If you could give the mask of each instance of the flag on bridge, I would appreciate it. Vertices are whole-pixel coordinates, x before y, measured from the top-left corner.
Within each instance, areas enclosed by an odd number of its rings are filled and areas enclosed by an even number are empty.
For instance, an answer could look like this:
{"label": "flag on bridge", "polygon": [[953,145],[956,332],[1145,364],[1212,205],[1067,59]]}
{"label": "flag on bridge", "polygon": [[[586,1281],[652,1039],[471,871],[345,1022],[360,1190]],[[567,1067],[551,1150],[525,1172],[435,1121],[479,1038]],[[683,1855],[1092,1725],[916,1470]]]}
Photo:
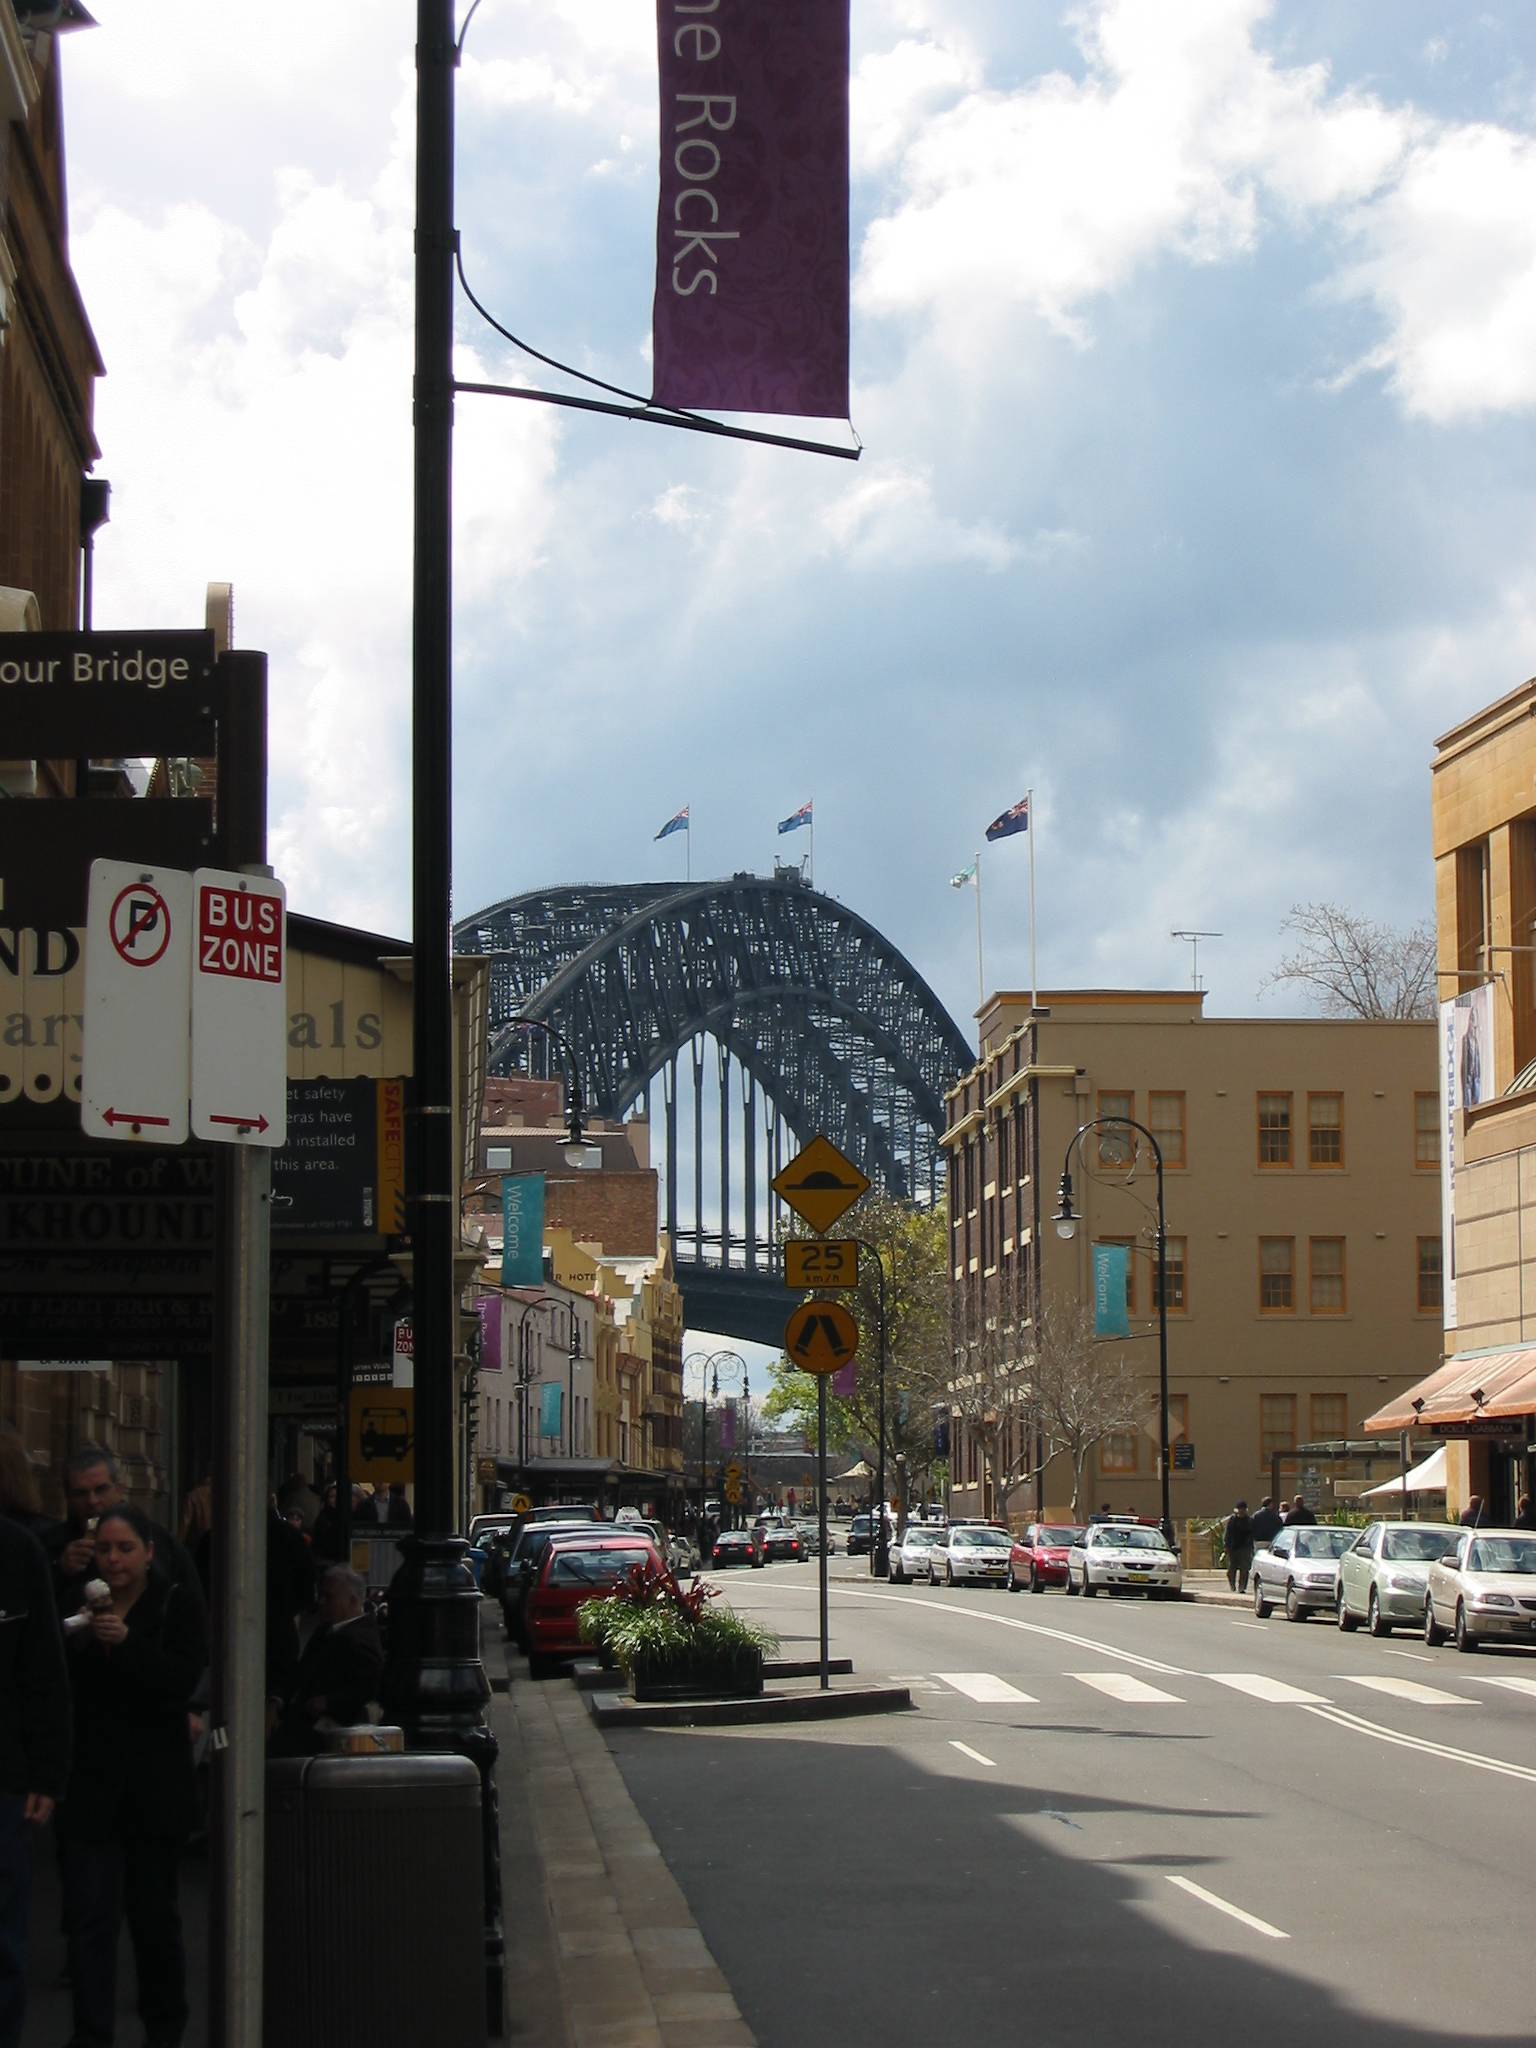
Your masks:
{"label": "flag on bridge", "polygon": [[813,803],[808,801],[778,825],[777,832],[782,835],[804,826],[810,826],[813,822]]}
{"label": "flag on bridge", "polygon": [[672,816],[654,836],[654,840],[658,841],[678,831],[688,832],[690,828],[689,821],[689,805],[684,806]]}
{"label": "flag on bridge", "polygon": [[1028,830],[1030,821],[1029,814],[1030,806],[1028,794],[1020,801],[993,820],[986,829],[985,838],[990,842]]}

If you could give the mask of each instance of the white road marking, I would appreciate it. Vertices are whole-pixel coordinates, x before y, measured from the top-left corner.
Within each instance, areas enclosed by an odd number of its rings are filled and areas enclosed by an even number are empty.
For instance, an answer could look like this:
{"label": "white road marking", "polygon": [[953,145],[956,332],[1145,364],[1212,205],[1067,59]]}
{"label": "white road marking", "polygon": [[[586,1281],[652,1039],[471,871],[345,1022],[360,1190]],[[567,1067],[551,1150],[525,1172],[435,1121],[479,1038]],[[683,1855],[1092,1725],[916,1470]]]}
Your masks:
{"label": "white road marking", "polygon": [[[1161,1675],[1183,1677],[1192,1675],[1181,1667],[1140,1655],[1085,1636],[974,1607],[936,1602],[922,1606],[925,1615],[938,1614],[1010,1628],[1066,1643],[1077,1649],[1086,1649]],[[840,1587],[836,1590],[843,1597],[893,1604],[910,1610],[912,1603],[899,1595],[881,1594]],[[809,1594],[815,1591],[814,1583],[807,1583],[794,1589]]]}
{"label": "white road marking", "polygon": [[1285,1704],[1328,1704],[1327,1698],[1262,1674],[1248,1673],[1206,1673],[1202,1675],[1216,1683],[1265,1702]]}
{"label": "white road marking", "polygon": [[1390,1676],[1349,1676],[1340,1681],[1414,1703],[1433,1706],[1478,1704],[1479,1702],[1409,1679]]}
{"label": "white road marking", "polygon": [[970,1759],[983,1766],[990,1768],[997,1768],[994,1761],[962,1741],[951,1741],[950,1745]]}
{"label": "white road marking", "polygon": [[1066,1675],[1120,1702],[1130,1704],[1184,1704],[1176,1696],[1156,1688],[1129,1674],[1117,1672],[1099,1673],[1073,1672]]}
{"label": "white road marking", "polygon": [[1426,1653],[1418,1652],[1409,1652],[1400,1649],[1391,1648],[1384,1650],[1385,1654],[1412,1661],[1421,1661],[1434,1663],[1440,1661]]}
{"label": "white road marking", "polygon": [[1236,1621],[1229,1624],[1240,1628],[1256,1630],[1268,1634],[1270,1632],[1265,1624],[1255,1621]]}
{"label": "white road marking", "polygon": [[989,1704],[1014,1703],[1039,1704],[1035,1696],[1022,1691],[1005,1680],[990,1673],[959,1673],[935,1672],[934,1677],[976,1702]]}
{"label": "white road marking", "polygon": [[1389,1744],[1463,1763],[1469,1766],[1536,1784],[1536,1769],[1430,1741],[1426,1738],[1408,1735],[1369,1721],[1332,1705],[1315,1707],[1305,1707],[1301,1710]]}
{"label": "white road marking", "polygon": [[1468,1673],[1468,1677],[1475,1683],[1490,1685],[1529,1696],[1536,1696],[1536,1679],[1509,1674],[1492,1675]]}
{"label": "white road marking", "polygon": [[1253,1930],[1270,1938],[1281,1940],[1291,1938],[1285,1931],[1221,1898],[1193,1881],[1180,1875],[1165,1873],[1167,1881]]}

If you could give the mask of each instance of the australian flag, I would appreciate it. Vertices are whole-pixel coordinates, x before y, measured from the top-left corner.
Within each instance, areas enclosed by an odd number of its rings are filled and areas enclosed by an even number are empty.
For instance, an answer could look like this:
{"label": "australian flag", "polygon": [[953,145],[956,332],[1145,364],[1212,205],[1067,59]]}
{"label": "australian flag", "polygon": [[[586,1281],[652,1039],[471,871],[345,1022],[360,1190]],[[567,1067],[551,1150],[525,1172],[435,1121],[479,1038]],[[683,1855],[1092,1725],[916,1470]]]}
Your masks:
{"label": "australian flag", "polygon": [[777,830],[780,835],[790,832],[802,826],[812,825],[813,806],[811,801],[807,801],[804,805],[778,824]]}
{"label": "australian flag", "polygon": [[1001,814],[986,828],[985,837],[988,842],[1029,830],[1029,798],[1027,796]]}
{"label": "australian flag", "polygon": [[653,837],[658,841],[676,832],[689,830],[689,806],[685,805],[672,817],[664,825]]}

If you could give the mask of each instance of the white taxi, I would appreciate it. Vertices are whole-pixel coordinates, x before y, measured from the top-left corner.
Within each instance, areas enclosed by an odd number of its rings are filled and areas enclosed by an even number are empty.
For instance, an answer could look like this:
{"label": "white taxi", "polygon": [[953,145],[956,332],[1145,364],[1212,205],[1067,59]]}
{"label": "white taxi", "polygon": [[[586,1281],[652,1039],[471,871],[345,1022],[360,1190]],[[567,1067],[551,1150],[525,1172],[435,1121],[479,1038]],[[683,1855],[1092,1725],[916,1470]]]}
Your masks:
{"label": "white taxi", "polygon": [[1145,1592],[1149,1598],[1178,1598],[1182,1590],[1182,1569],[1177,1552],[1169,1545],[1161,1529],[1151,1525],[1104,1522],[1088,1526],[1068,1553],[1066,1593],[1092,1597],[1102,1588]]}

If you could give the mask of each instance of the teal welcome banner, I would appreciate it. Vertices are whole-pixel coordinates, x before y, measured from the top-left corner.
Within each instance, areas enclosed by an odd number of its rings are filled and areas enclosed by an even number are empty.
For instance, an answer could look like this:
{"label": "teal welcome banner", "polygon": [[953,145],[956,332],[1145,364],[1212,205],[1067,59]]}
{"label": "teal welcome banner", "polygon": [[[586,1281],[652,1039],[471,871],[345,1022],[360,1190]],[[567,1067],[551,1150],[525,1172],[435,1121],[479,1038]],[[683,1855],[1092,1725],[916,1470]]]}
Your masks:
{"label": "teal welcome banner", "polygon": [[563,1389],[556,1384],[545,1382],[540,1388],[539,1434],[543,1437],[559,1439],[562,1427],[562,1403]]}
{"label": "teal welcome banner", "polygon": [[1092,1247],[1094,1279],[1094,1330],[1097,1337],[1128,1337],[1130,1333],[1127,1309],[1127,1283],[1129,1248],[1124,1245],[1094,1243]]}
{"label": "teal welcome banner", "polygon": [[543,1242],[545,1199],[544,1175],[540,1174],[505,1176],[502,1185],[503,1220],[502,1285],[508,1287],[539,1286],[543,1278]]}

